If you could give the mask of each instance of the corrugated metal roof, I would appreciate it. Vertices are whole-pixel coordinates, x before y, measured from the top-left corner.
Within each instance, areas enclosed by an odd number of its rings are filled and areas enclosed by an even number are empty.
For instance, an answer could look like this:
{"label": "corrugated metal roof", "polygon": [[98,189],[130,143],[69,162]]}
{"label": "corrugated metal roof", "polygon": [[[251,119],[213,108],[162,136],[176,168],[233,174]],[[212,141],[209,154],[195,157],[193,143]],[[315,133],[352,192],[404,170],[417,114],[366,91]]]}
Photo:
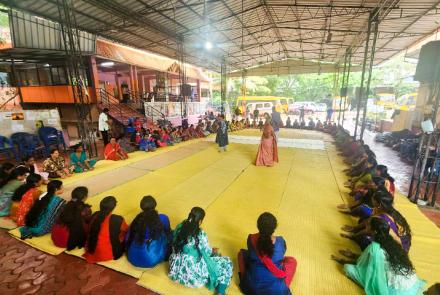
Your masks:
{"label": "corrugated metal roof", "polygon": [[[219,71],[222,58],[226,58],[230,70],[237,70],[270,62],[288,59],[300,59],[336,63],[342,61],[347,48],[351,47],[354,53],[353,62],[358,63],[362,62],[369,13],[376,8],[380,8],[380,23],[375,64],[385,61],[434,31],[440,26],[440,1],[394,0],[249,0],[173,0],[169,1],[153,0],[75,0],[74,4],[78,28],[129,45],[175,58],[177,54],[177,40],[184,37],[187,62]],[[57,0],[0,0],[5,5],[59,22]],[[215,47],[207,53],[203,48],[205,41],[211,41]]]}

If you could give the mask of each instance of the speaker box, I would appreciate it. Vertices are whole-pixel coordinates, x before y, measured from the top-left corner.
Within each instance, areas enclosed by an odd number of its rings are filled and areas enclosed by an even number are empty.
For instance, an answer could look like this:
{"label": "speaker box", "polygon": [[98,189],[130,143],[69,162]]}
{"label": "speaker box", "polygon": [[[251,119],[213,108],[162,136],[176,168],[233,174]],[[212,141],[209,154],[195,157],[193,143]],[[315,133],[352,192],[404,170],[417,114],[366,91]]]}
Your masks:
{"label": "speaker box", "polygon": [[192,94],[192,92],[191,85],[187,84],[183,84],[185,85],[182,85],[182,95],[185,96],[191,96]]}
{"label": "speaker box", "polygon": [[420,53],[415,75],[414,80],[424,82],[432,82],[440,80],[440,41],[432,41],[422,46]]}

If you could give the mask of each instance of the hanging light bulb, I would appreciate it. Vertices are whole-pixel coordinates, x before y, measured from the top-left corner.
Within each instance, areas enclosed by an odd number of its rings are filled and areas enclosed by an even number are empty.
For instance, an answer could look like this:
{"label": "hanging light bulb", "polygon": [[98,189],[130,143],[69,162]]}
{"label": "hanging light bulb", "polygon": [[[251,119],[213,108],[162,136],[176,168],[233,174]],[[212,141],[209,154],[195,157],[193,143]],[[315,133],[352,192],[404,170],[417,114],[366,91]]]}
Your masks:
{"label": "hanging light bulb", "polygon": [[209,41],[206,41],[204,45],[205,49],[209,51],[210,50],[213,48],[213,44]]}

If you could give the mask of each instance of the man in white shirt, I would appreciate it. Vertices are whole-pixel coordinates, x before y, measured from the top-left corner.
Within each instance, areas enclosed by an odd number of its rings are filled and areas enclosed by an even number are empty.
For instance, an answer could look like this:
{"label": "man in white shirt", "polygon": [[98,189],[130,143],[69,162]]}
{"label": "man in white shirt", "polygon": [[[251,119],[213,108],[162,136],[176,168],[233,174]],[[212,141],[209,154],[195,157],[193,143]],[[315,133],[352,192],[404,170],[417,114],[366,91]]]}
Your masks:
{"label": "man in white shirt", "polygon": [[104,108],[102,113],[100,114],[98,124],[99,131],[101,132],[102,138],[104,143],[104,147],[109,143],[108,134],[109,127],[108,120],[108,114],[109,110],[108,108]]}

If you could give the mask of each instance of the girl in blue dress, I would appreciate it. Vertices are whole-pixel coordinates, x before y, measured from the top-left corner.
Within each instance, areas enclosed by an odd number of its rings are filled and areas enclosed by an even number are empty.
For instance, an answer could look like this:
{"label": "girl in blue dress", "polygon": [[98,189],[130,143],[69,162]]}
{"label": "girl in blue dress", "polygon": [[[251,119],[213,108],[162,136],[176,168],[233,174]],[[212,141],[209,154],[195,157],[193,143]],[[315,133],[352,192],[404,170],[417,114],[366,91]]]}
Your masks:
{"label": "girl in blue dress", "polygon": [[277,220],[271,213],[265,212],[258,217],[257,225],[259,233],[249,235],[247,242],[248,250],[241,249],[238,256],[240,281],[240,288],[245,295],[291,295],[289,287],[296,271],[297,261],[292,257],[285,257],[286,247],[285,240],[280,236],[273,236],[274,232],[277,226]]}
{"label": "girl in blue dress", "polygon": [[130,263],[137,267],[150,268],[167,259],[170,251],[170,232],[171,234],[169,218],[163,214],[158,214],[155,208],[157,204],[155,200],[152,196],[145,196],[141,201],[140,205],[142,212],[138,214],[131,224],[126,237],[127,252],[127,256]]}

